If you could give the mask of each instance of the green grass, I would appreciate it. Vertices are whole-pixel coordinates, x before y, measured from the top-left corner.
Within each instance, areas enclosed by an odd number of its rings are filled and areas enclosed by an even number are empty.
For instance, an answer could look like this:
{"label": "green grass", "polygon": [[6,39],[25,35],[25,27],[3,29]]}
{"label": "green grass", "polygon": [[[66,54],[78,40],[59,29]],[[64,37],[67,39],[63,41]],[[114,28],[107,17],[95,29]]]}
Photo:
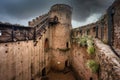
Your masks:
{"label": "green grass", "polygon": [[90,68],[93,73],[97,73],[99,69],[99,64],[93,60],[88,60],[87,64],[88,68]]}
{"label": "green grass", "polygon": [[88,46],[87,49],[88,54],[93,55],[91,54],[95,54],[95,50],[94,46]]}
{"label": "green grass", "polygon": [[87,50],[88,54],[93,55],[91,54],[95,54],[95,50],[93,38],[90,36],[82,36],[80,39],[79,37],[77,41],[80,46],[85,47],[87,46]]}
{"label": "green grass", "polygon": [[93,55],[91,54],[95,54],[95,51],[94,42],[92,38],[88,38],[87,43],[87,50],[88,54]]}

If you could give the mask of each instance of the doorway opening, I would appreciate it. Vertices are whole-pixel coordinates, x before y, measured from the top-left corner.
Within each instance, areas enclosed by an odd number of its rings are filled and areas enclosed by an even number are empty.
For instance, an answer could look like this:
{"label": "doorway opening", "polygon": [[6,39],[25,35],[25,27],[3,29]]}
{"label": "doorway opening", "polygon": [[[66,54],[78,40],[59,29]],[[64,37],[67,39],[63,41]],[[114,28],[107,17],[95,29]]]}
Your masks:
{"label": "doorway opening", "polygon": [[90,76],[90,80],[93,80],[92,76],[91,78]]}
{"label": "doorway opening", "polygon": [[69,61],[67,59],[65,62],[65,67],[69,67]]}
{"label": "doorway opening", "polygon": [[42,71],[42,77],[46,76],[46,69],[45,67]]}

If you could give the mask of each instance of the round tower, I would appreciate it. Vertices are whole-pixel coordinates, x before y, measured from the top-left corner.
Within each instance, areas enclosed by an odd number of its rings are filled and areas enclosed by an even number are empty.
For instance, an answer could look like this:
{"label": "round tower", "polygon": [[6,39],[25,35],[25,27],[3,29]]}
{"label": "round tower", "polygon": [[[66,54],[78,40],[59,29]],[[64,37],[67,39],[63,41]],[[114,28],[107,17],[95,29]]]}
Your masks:
{"label": "round tower", "polygon": [[52,5],[50,12],[49,11],[49,15],[51,22],[50,20],[50,24],[53,24],[50,26],[51,30],[51,42],[52,54],[51,52],[52,57],[51,66],[53,69],[60,70],[64,70],[65,67],[69,66],[69,61],[70,45],[70,34],[72,26],[71,27],[71,22],[72,8],[70,6],[63,4],[57,4],[53,6]]}

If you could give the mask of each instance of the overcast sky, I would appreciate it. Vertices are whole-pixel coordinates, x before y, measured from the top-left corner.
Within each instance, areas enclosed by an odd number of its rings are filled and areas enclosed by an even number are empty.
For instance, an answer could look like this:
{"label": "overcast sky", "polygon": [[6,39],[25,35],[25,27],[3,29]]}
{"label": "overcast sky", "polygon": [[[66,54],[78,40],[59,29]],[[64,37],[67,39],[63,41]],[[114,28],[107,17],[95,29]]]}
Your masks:
{"label": "overcast sky", "polygon": [[51,6],[55,4],[67,4],[71,6],[72,8],[73,6],[73,14],[72,23],[73,27],[77,27],[90,23],[97,21],[101,15],[105,13],[106,9],[112,4],[114,0],[0,0],[0,21],[3,22],[8,22],[14,24],[19,24],[27,26],[28,25],[28,21],[30,21],[34,18],[38,16],[48,12]]}

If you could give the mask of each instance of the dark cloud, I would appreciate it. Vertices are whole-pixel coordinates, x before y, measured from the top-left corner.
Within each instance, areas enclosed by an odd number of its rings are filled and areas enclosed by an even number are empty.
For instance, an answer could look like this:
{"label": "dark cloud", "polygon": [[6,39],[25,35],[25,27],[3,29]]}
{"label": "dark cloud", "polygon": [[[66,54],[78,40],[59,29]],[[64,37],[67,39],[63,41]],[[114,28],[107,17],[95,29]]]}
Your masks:
{"label": "dark cloud", "polygon": [[100,14],[104,12],[105,12],[105,11],[108,7],[109,6],[111,5],[114,0],[74,0],[73,2],[72,0],[72,5],[74,9],[74,10],[73,14],[74,12],[73,18],[76,20],[83,20],[83,21],[87,19],[90,15],[95,14]]}
{"label": "dark cloud", "polygon": [[1,19],[6,16],[12,17],[12,19],[25,20],[29,19],[30,18],[34,17],[38,15],[41,15],[42,13],[46,13],[50,8],[52,5],[59,3],[67,4],[73,7],[73,19],[77,21],[85,21],[90,15],[95,14],[100,14],[104,12],[109,5],[111,5],[114,0],[0,0],[0,19]]}

